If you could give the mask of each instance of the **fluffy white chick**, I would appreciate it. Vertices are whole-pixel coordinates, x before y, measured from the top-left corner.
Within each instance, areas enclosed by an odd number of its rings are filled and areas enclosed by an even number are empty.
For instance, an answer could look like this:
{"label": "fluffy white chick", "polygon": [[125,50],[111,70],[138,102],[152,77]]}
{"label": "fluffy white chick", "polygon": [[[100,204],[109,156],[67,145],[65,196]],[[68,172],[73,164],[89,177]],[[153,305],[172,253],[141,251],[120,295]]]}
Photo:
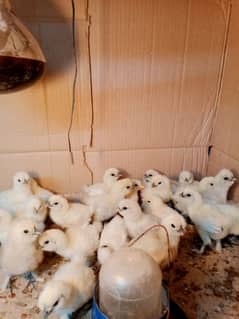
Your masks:
{"label": "fluffy white chick", "polygon": [[152,178],[157,175],[159,175],[159,172],[153,169],[148,169],[144,174],[142,180],[143,186],[146,188],[151,186],[152,182]]}
{"label": "fluffy white chick", "polygon": [[23,218],[28,218],[34,221],[37,231],[42,232],[45,228],[45,221],[47,217],[47,207],[44,201],[41,200],[41,199],[36,196],[31,196],[24,205],[19,205],[17,211],[16,216],[20,218],[25,217]]}
{"label": "fluffy white chick", "polygon": [[122,175],[119,169],[115,168],[110,168],[105,171],[103,178],[103,183],[98,183],[88,186],[87,185],[83,187],[80,191],[79,197],[82,203],[89,204],[90,202],[90,197],[93,196],[101,195],[106,193],[110,190],[114,183],[120,179]]}
{"label": "fluffy white chick", "polygon": [[192,172],[185,170],[183,171],[181,171],[179,175],[178,182],[174,181],[171,182],[173,193],[174,193],[179,190],[183,190],[185,187],[189,186],[195,188],[195,190],[197,190],[199,182],[194,180],[194,176]]}
{"label": "fluffy white chick", "polygon": [[181,215],[178,214],[174,215],[170,215],[164,218],[161,223],[162,227],[158,227],[151,230],[138,239],[132,241],[129,245],[136,248],[144,250],[147,253],[159,264],[162,269],[164,268],[176,259],[178,253],[178,249],[180,241],[180,238],[184,233],[186,227],[186,223],[184,219]]}
{"label": "fluffy white chick", "polygon": [[117,212],[118,203],[123,199],[131,194],[133,190],[133,185],[132,181],[128,178],[123,179],[119,180],[115,183],[114,183],[112,187],[108,193],[97,196],[93,196],[91,200],[90,206],[94,212],[94,219],[95,221],[99,221],[101,222],[106,221],[113,217]]}
{"label": "fluffy white chick", "polygon": [[3,285],[2,289],[6,289],[6,288],[11,277],[17,275],[21,275],[36,270],[43,259],[43,255],[42,250],[38,247],[37,243],[37,239],[39,235],[39,232],[37,232],[35,225],[33,221],[29,219],[15,219],[12,223],[8,234],[7,239],[2,247],[1,252],[0,266],[3,272],[8,276],[6,281]]}
{"label": "fluffy white chick", "polygon": [[144,214],[136,201],[128,199],[123,199],[125,200],[120,201],[118,208],[118,214],[123,217],[124,221],[130,237],[134,238],[135,237],[141,234],[146,230],[152,226],[158,224],[159,224],[160,221],[156,216],[148,214]]}
{"label": "fluffy white chick", "polygon": [[132,179],[133,185],[133,190],[132,192],[127,198],[134,200],[137,202],[139,201],[139,192],[143,190],[144,188],[144,187],[141,181],[137,179]]}
{"label": "fluffy white chick", "polygon": [[146,196],[146,194],[152,194],[156,196],[158,196],[165,202],[171,201],[170,200],[172,196],[171,185],[170,180],[167,176],[160,174],[157,175],[153,177],[152,178],[152,182],[150,187],[145,188],[142,192],[142,196]]}
{"label": "fluffy white chick", "polygon": [[175,208],[181,212],[183,216],[187,217],[189,216],[188,209],[188,203],[185,197],[182,196],[183,192],[182,190],[178,190],[180,191],[176,191],[172,198],[173,202]]}
{"label": "fluffy white chick", "polygon": [[190,188],[186,188],[181,195],[187,203],[188,214],[190,218],[195,225],[198,232],[203,242],[199,253],[203,253],[206,246],[212,246],[212,240],[216,240],[216,251],[221,252],[221,239],[225,238],[229,234],[231,225],[230,224],[230,220],[223,215],[216,207],[203,202],[202,196],[196,191]]}
{"label": "fluffy white chick", "polygon": [[60,195],[54,195],[49,198],[48,204],[48,208],[49,206],[50,210],[49,214],[52,221],[63,228],[67,228],[73,226],[77,224],[80,225],[89,224],[92,218],[93,214],[93,213],[89,206],[79,203],[71,203],[67,201],[67,199]]}
{"label": "fluffy white chick", "polygon": [[160,220],[160,221],[164,218],[170,215],[178,214],[178,212],[173,209],[166,204],[165,204],[161,198],[156,196],[149,193],[148,194],[146,193],[142,198],[142,203],[143,211],[148,214],[151,214],[157,216]]}
{"label": "fluffy white chick", "polygon": [[12,214],[4,210],[0,209],[0,246],[3,246],[7,238],[10,228],[13,219]]}
{"label": "fluffy white chick", "polygon": [[30,183],[30,177],[28,173],[24,172],[18,172],[14,175],[13,180],[13,186],[11,189],[4,191],[0,193],[0,208],[5,209],[15,215],[17,208],[18,205],[24,203],[32,194]]}
{"label": "fluffy white chick", "polygon": [[55,195],[52,192],[40,186],[35,179],[31,177],[30,183],[31,181],[31,187],[32,193],[38,197],[45,202],[47,202],[52,195]]}
{"label": "fluffy white chick", "polygon": [[215,203],[225,204],[227,201],[228,192],[232,185],[235,183],[236,179],[231,171],[227,169],[223,169],[214,177],[206,177],[201,180],[199,184],[199,190],[205,200]]}
{"label": "fluffy white chick", "polygon": [[61,266],[54,275],[52,279],[49,281],[47,283],[40,294],[38,301],[38,307],[43,313],[44,318],[47,318],[51,313],[55,313],[60,319],[69,319],[74,312],[86,304],[93,296],[96,280],[93,270],[81,263],[74,262],[70,262]]}
{"label": "fluffy white chick", "polygon": [[117,215],[110,221],[110,222],[104,225],[104,228],[101,235],[99,248],[97,254],[99,264],[103,264],[113,252],[126,245],[128,241],[128,233],[123,218]]}
{"label": "fluffy white chick", "polygon": [[44,251],[53,252],[67,259],[71,260],[76,257],[81,260],[86,262],[92,258],[97,250],[99,245],[99,232],[97,228],[98,227],[93,224],[90,225],[78,226],[77,225],[69,228],[64,232],[58,229],[51,229],[46,231],[40,236],[39,241],[40,245]]}

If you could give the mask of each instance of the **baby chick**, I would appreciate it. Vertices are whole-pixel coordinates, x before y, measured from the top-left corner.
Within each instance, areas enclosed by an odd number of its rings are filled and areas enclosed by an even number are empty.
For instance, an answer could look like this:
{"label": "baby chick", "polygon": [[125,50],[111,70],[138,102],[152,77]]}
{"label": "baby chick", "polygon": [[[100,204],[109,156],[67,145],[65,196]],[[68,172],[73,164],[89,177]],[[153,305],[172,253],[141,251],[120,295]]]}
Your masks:
{"label": "baby chick", "polygon": [[24,205],[19,205],[17,211],[16,216],[20,218],[23,217],[28,218],[34,221],[37,231],[42,232],[45,228],[45,221],[47,217],[47,209],[46,205],[41,199],[36,196],[31,196]]}
{"label": "baby chick", "polygon": [[173,214],[178,214],[177,211],[176,211],[163,202],[163,200],[159,197],[156,196],[149,193],[149,194],[146,193],[142,198],[142,206],[145,213],[154,215],[158,217],[161,221],[163,218]]}
{"label": "baby chick", "polygon": [[194,180],[194,176],[192,172],[185,170],[183,171],[181,171],[179,175],[178,182],[174,181],[171,182],[173,193],[177,192],[175,191],[183,190],[185,187],[190,186],[197,190],[198,184],[199,182]]}
{"label": "baby chick", "polygon": [[123,217],[125,224],[129,234],[132,238],[137,236],[141,234],[146,230],[152,226],[160,223],[159,219],[156,216],[148,214],[144,214],[141,209],[139,205],[133,200],[127,199],[123,199],[125,200],[120,201],[118,208],[118,214]]}
{"label": "baby chick", "polygon": [[7,288],[8,282],[12,276],[21,275],[36,270],[43,259],[43,254],[41,250],[37,244],[37,239],[40,233],[36,231],[35,225],[33,221],[29,219],[15,219],[11,224],[7,238],[7,239],[2,247],[1,252],[0,266],[3,272],[8,275],[8,280],[4,283],[3,290]]}
{"label": "baby chick", "polygon": [[40,245],[44,251],[53,252],[67,259],[71,260],[75,257],[82,260],[86,262],[92,258],[97,250],[99,245],[99,232],[96,225],[92,224],[93,225],[86,225],[80,226],[76,225],[69,228],[64,232],[58,229],[51,229],[46,231],[40,236],[39,241]]}
{"label": "baby chick", "polygon": [[195,225],[198,232],[203,242],[199,253],[203,253],[206,246],[212,246],[212,240],[216,240],[216,251],[221,252],[221,239],[225,238],[230,232],[230,220],[223,215],[216,207],[203,202],[202,197],[198,192],[190,188],[186,188],[181,195],[184,199],[186,203],[189,216],[192,221]]}
{"label": "baby chick", "polygon": [[49,209],[50,207],[50,212],[49,214],[52,221],[56,224],[63,228],[65,228],[73,226],[77,224],[80,225],[88,224],[91,220],[93,214],[91,208],[83,204],[77,203],[69,203],[66,198],[60,195],[54,195],[49,198],[48,205]]}
{"label": "baby chick", "polygon": [[47,202],[52,195],[55,195],[52,192],[40,186],[35,179],[31,177],[31,179],[30,180],[32,193],[41,199],[42,201]]}
{"label": "baby chick", "polygon": [[126,245],[128,241],[128,233],[123,218],[117,215],[109,222],[109,223],[105,224],[101,235],[99,248],[98,251],[97,256],[98,254],[98,260],[100,264],[103,264],[112,253],[122,247]]}
{"label": "baby chick", "polygon": [[8,212],[4,210],[0,209],[0,248],[4,244],[7,238],[13,218],[11,214],[11,213]]}
{"label": "baby chick", "polygon": [[123,199],[131,194],[133,190],[133,184],[131,180],[127,178],[119,180],[115,183],[114,183],[110,190],[107,194],[97,195],[99,196],[93,196],[91,199],[90,205],[92,209],[94,212],[94,220],[97,221],[102,221],[100,222],[106,221],[113,217],[116,213],[119,201]]}
{"label": "baby chick", "polygon": [[60,267],[54,275],[52,279],[49,281],[47,283],[40,294],[38,301],[38,307],[43,313],[44,318],[47,318],[51,313],[55,313],[61,319],[67,319],[71,318],[72,314],[77,310],[86,304],[93,296],[96,280],[93,270],[81,263],[77,262],[68,262]]}
{"label": "baby chick", "polygon": [[152,181],[151,186],[148,187],[142,191],[142,197],[143,197],[147,194],[152,194],[156,196],[158,196],[165,202],[167,202],[171,200],[172,194],[170,180],[167,176],[160,174],[157,175],[153,177],[152,176]]}
{"label": "baby chick", "polygon": [[128,196],[126,197],[128,198],[136,201],[137,203],[139,200],[139,196],[140,190],[141,192],[144,188],[144,187],[141,181],[137,179],[132,179],[133,186],[133,190],[131,194]]}
{"label": "baby chick", "polygon": [[151,186],[152,182],[152,178],[155,176],[159,174],[159,172],[153,169],[151,169],[147,170],[144,174],[144,175],[142,179],[143,186],[146,188]]}
{"label": "baby chick", "polygon": [[203,197],[206,201],[214,203],[225,204],[227,201],[228,192],[232,185],[235,183],[236,179],[231,171],[227,169],[223,169],[214,177],[206,177],[201,180],[199,184],[199,190]]}
{"label": "baby chick", "polygon": [[146,233],[140,238],[132,241],[129,246],[143,250],[151,256],[160,266],[163,269],[172,262],[176,259],[178,252],[180,238],[184,233],[186,227],[186,223],[184,219],[181,215],[177,214],[178,215],[170,215],[162,219],[161,225],[165,228],[159,227],[153,229]]}
{"label": "baby chick", "polygon": [[0,208],[4,209],[10,212],[14,215],[15,215],[17,208],[18,205],[24,203],[32,194],[30,183],[30,177],[28,173],[24,172],[18,172],[14,175],[13,180],[13,186],[11,189],[4,191],[0,193]]}
{"label": "baby chick", "polygon": [[90,200],[90,198],[88,197],[100,195],[107,193],[111,188],[115,182],[119,180],[122,175],[121,174],[119,169],[115,168],[110,168],[105,171],[103,178],[103,183],[98,183],[88,186],[84,186],[80,191],[79,197],[82,203],[87,204],[89,204]]}

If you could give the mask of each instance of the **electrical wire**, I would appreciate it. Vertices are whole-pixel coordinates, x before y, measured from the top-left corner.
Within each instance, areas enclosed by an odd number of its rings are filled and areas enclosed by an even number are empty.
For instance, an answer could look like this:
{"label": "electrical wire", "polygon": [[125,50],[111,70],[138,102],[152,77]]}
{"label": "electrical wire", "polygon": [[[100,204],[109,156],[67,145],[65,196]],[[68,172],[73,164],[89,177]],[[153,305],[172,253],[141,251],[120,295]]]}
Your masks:
{"label": "electrical wire", "polygon": [[76,41],[76,30],[75,5],[75,1],[71,0],[72,8],[72,43],[74,59],[74,64],[75,68],[74,73],[72,87],[72,94],[71,109],[70,120],[68,129],[67,133],[68,149],[69,152],[71,157],[71,161],[72,165],[74,164],[74,160],[71,141],[71,136],[70,136],[72,128],[76,101],[76,87],[78,72],[77,56]]}

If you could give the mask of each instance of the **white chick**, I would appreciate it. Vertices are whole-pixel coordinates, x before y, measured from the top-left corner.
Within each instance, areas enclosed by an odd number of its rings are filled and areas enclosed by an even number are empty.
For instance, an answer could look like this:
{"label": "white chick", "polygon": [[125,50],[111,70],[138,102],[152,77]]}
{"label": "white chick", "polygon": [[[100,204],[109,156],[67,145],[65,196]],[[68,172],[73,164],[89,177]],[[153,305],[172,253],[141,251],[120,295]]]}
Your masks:
{"label": "white chick", "polygon": [[160,223],[159,219],[156,216],[148,214],[144,214],[141,209],[139,205],[133,200],[127,199],[123,199],[125,200],[120,201],[118,208],[118,214],[123,217],[126,227],[131,238],[132,237],[133,238],[141,234],[146,230],[152,226]]}
{"label": "white chick", "polygon": [[146,188],[151,186],[152,182],[152,178],[157,175],[159,175],[159,172],[153,169],[151,169],[147,170],[144,174],[144,175],[142,179],[143,186]]}
{"label": "white chick", "polygon": [[163,200],[159,197],[155,196],[151,194],[145,194],[143,198],[142,196],[142,206],[145,213],[154,215],[158,217],[161,220],[165,217],[172,215],[178,214],[177,211],[176,211],[163,202]]}
{"label": "white chick", "polygon": [[178,182],[174,181],[171,182],[173,193],[174,193],[177,191],[182,190],[186,187],[189,186],[195,188],[195,190],[197,190],[199,182],[194,180],[194,176],[192,172],[185,170],[180,172]]}
{"label": "white chick", "polygon": [[110,222],[104,225],[104,228],[101,235],[99,248],[97,253],[98,257],[98,263],[103,264],[113,252],[126,245],[128,241],[128,233],[123,218],[117,215],[110,221]]}
{"label": "white chick", "polygon": [[39,244],[44,251],[53,252],[67,259],[71,260],[76,257],[81,260],[86,262],[93,257],[98,248],[99,244],[99,232],[96,225],[92,224],[92,225],[77,226],[73,226],[69,228],[64,232],[58,229],[51,229],[46,231],[40,236],[39,240]]}
{"label": "white chick", "polygon": [[0,246],[2,246],[5,242],[7,238],[13,218],[11,214],[11,213],[8,212],[4,210],[0,209]]}
{"label": "white chick", "polygon": [[162,220],[161,225],[165,228],[159,227],[151,230],[143,235],[142,237],[135,241],[134,240],[129,244],[130,246],[144,250],[147,253],[159,264],[162,269],[164,268],[176,259],[178,252],[180,238],[184,233],[186,227],[186,223],[184,219],[181,215],[177,214],[178,215],[170,215],[166,217]]}
{"label": "white chick", "polygon": [[187,203],[187,207],[189,216],[192,221],[195,225],[198,232],[203,242],[202,246],[199,253],[203,253],[206,246],[212,246],[212,240],[216,240],[216,251],[221,252],[221,239],[225,238],[230,232],[230,220],[223,215],[216,207],[203,202],[202,197],[198,192],[190,188],[186,188],[181,195]]}
{"label": "white chick", "polygon": [[204,199],[210,202],[215,203],[225,204],[227,201],[228,192],[229,190],[236,180],[236,179],[231,171],[227,169],[223,169],[214,177],[206,177],[201,180],[199,184],[199,190],[202,195]]}
{"label": "white chick", "polygon": [[47,209],[46,205],[41,199],[36,196],[31,196],[28,200],[24,205],[19,205],[17,211],[16,216],[20,218],[25,217],[23,218],[28,218],[34,221],[37,231],[42,232],[45,228],[45,221],[47,217]]}
{"label": "white chick", "polygon": [[148,187],[142,191],[142,196],[146,196],[146,194],[152,194],[156,196],[158,196],[165,202],[167,202],[171,200],[172,194],[170,180],[167,176],[161,174],[155,175],[157,176],[152,177],[152,183],[150,187]]}
{"label": "white chick", "polygon": [[37,239],[39,235],[39,232],[37,232],[33,221],[29,219],[17,219],[12,222],[7,239],[2,247],[1,252],[0,266],[2,270],[8,277],[6,281],[3,285],[2,289],[6,289],[9,281],[12,276],[21,275],[36,270],[43,259],[43,255],[42,250],[38,247],[37,243]]}
{"label": "white chick", "polygon": [[30,185],[30,177],[28,173],[24,172],[18,172],[14,175],[13,180],[13,186],[11,189],[4,191],[0,193],[0,208],[5,209],[15,215],[16,211],[18,205],[24,203],[31,195],[32,197],[32,193]]}
{"label": "white chick", "polygon": [[115,168],[110,168],[105,171],[103,178],[103,183],[98,183],[88,186],[84,186],[80,191],[79,197],[82,203],[87,204],[89,204],[90,200],[89,197],[94,196],[101,195],[107,193],[111,188],[115,182],[119,180],[122,175],[121,174],[119,169]]}
{"label": "white chick", "polygon": [[52,195],[55,195],[52,192],[40,186],[34,178],[31,178],[31,187],[32,193],[38,197],[45,202],[47,202]]}
{"label": "white chick", "polygon": [[137,202],[139,201],[139,192],[143,190],[144,188],[144,187],[141,181],[137,179],[132,179],[133,185],[133,191],[127,198],[134,200]]}
{"label": "white chick", "polygon": [[93,296],[96,280],[93,270],[83,264],[75,262],[70,262],[61,266],[54,275],[52,279],[49,281],[47,283],[40,294],[38,301],[38,307],[43,313],[44,318],[47,318],[51,313],[55,313],[60,319],[68,319],[71,317],[72,313],[84,306]]}
{"label": "white chick", "polygon": [[181,212],[183,216],[187,217],[189,216],[188,209],[188,203],[184,197],[182,196],[183,192],[184,191],[179,190],[174,194],[172,198],[174,205],[175,208]]}
{"label": "white chick", "polygon": [[123,199],[131,194],[133,190],[133,185],[132,181],[128,178],[125,178],[120,180],[113,184],[112,188],[110,190],[107,194],[103,194],[98,196],[92,196],[90,205],[94,213],[94,220],[97,221],[106,221],[112,218],[117,212],[118,203]]}
{"label": "white chick", "polygon": [[83,204],[77,203],[69,203],[66,198],[60,195],[54,195],[49,198],[48,205],[49,209],[50,207],[50,212],[49,214],[52,221],[63,228],[65,228],[73,226],[77,224],[80,225],[89,224],[92,218],[93,214],[92,210],[87,206]]}

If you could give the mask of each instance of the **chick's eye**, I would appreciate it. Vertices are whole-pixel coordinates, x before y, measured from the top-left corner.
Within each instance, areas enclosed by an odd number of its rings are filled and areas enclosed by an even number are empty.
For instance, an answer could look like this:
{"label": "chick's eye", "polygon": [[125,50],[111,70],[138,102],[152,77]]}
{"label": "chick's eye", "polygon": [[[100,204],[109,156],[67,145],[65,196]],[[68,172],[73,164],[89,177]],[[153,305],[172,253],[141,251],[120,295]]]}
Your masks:
{"label": "chick's eye", "polygon": [[175,228],[175,225],[173,224],[170,225],[172,226],[170,227]]}
{"label": "chick's eye", "polygon": [[158,182],[158,185],[161,185],[162,183],[163,182]]}
{"label": "chick's eye", "polygon": [[48,243],[49,245],[49,240],[47,240],[43,243],[47,245]]}
{"label": "chick's eye", "polygon": [[58,305],[59,301],[58,299],[53,305],[53,307],[56,307]]}
{"label": "chick's eye", "polygon": [[21,179],[18,179],[19,184],[21,181]]}
{"label": "chick's eye", "polygon": [[130,186],[126,186],[126,189],[130,189],[131,187]]}
{"label": "chick's eye", "polygon": [[214,186],[214,184],[212,183],[210,183],[210,186]]}
{"label": "chick's eye", "polygon": [[137,185],[139,184],[134,184],[135,187],[139,186]]}
{"label": "chick's eye", "polygon": [[150,174],[147,176],[151,177],[154,175]]}
{"label": "chick's eye", "polygon": [[190,197],[191,197],[191,194],[189,193],[185,196]]}
{"label": "chick's eye", "polygon": [[224,177],[225,182],[226,181],[230,179],[228,177]]}
{"label": "chick's eye", "polygon": [[113,174],[112,172],[111,176],[115,176],[114,172]]}
{"label": "chick's eye", "polygon": [[58,205],[58,202],[55,202],[54,204],[55,206]]}
{"label": "chick's eye", "polygon": [[30,232],[28,230],[24,230],[25,235],[26,234]]}
{"label": "chick's eye", "polygon": [[121,209],[126,210],[127,210],[127,207],[124,207]]}
{"label": "chick's eye", "polygon": [[150,199],[149,201],[148,199],[147,203],[151,203]]}

